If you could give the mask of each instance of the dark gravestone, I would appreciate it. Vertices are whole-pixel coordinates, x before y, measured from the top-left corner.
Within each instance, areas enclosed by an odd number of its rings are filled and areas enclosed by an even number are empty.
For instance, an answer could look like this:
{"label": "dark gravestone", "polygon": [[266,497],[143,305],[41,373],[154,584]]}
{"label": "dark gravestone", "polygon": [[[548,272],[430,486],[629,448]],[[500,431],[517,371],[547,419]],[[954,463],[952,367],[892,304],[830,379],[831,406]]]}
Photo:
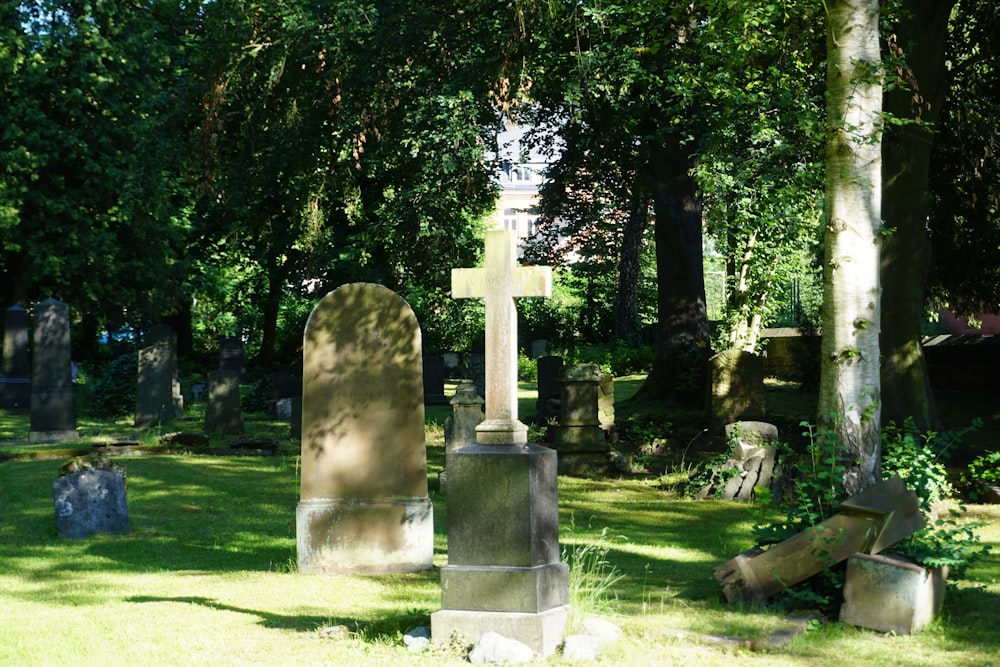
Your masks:
{"label": "dark gravestone", "polygon": [[242,380],[244,372],[244,353],[243,342],[238,338],[228,338],[220,341],[220,349],[219,370],[235,371],[238,375],[238,379]]}
{"label": "dark gravestone", "polygon": [[360,283],[345,285],[326,295],[315,307],[306,326],[303,351],[302,460],[300,501],[296,512],[298,564],[301,572],[332,573],[389,573],[431,569],[434,543],[432,505],[428,495],[420,331],[414,312],[402,298],[381,285]]}
{"label": "dark gravestone", "polygon": [[449,400],[445,395],[445,362],[442,355],[425,355],[423,359],[423,375],[424,401],[426,405],[443,405],[448,404]]}
{"label": "dark gravestone", "polygon": [[173,393],[173,353],[168,341],[162,340],[138,351],[138,361],[135,416],[134,423],[136,427],[146,427],[164,423],[174,418]]}
{"label": "dark gravestone", "polygon": [[31,393],[30,361],[29,356],[28,313],[23,307],[15,306],[5,310],[4,326],[2,378],[0,376],[0,408],[25,408],[30,405]]}
{"label": "dark gravestone", "polygon": [[543,421],[559,416],[559,403],[561,396],[562,388],[559,377],[563,364],[562,356],[545,356],[537,359],[537,391],[536,412],[537,418]]}
{"label": "dark gravestone", "polygon": [[467,358],[468,368],[468,377],[473,381],[476,393],[480,396],[486,399],[487,388],[486,377],[486,355],[481,353],[470,353]]}
{"label": "dark gravestone", "polygon": [[76,431],[75,395],[72,379],[69,307],[53,298],[35,305],[33,347],[33,378],[31,394],[31,432],[29,437],[32,442],[48,442],[78,439],[80,434]]}
{"label": "dark gravestone", "polygon": [[272,396],[274,400],[278,400],[286,398],[301,397],[302,393],[302,376],[284,372],[275,372],[272,377]]}
{"label": "dark gravestone", "polygon": [[176,332],[169,325],[159,324],[150,328],[146,335],[147,345],[154,345],[163,342],[168,344],[170,372],[172,413],[174,418],[181,419],[184,415],[184,405],[178,375],[177,340]]}
{"label": "dark gravestone", "polygon": [[63,467],[63,474],[53,482],[53,492],[57,530],[60,537],[78,539],[97,533],[122,533],[130,531],[130,520],[126,499],[126,478],[125,469],[101,457],[82,457],[71,461]]}
{"label": "dark gravestone", "polygon": [[240,403],[240,371],[233,369],[225,370],[221,369],[208,373],[208,396],[205,426],[206,432],[211,433],[219,432],[223,435],[239,435],[243,433],[244,427]]}

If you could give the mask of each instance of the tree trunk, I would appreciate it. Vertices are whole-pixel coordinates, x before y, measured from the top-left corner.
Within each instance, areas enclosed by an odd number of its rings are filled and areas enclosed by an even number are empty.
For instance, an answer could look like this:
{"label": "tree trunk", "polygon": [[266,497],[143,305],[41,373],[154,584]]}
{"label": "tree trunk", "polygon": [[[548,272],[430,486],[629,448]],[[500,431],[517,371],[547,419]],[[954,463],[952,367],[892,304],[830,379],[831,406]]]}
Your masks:
{"label": "tree trunk", "polygon": [[878,132],[882,102],[878,25],[879,17],[878,0],[833,0],[828,3],[827,48],[827,107],[828,135],[825,163],[825,241],[821,372],[818,416],[821,427],[832,430],[839,438],[847,468],[843,482],[846,491],[852,495],[874,484],[879,479],[880,430],[880,359],[879,340],[880,316],[879,250],[881,231],[881,150]]}
{"label": "tree trunk", "polygon": [[621,248],[615,308],[614,334],[616,340],[623,341],[630,349],[640,345],[641,329],[639,320],[637,291],[640,273],[643,238],[649,219],[649,198],[643,187],[637,183],[632,206],[624,230]]}
{"label": "tree trunk", "polygon": [[681,144],[681,136],[671,135],[653,150],[649,171],[654,204],[658,294],[658,317],[656,352],[653,368],[637,394],[637,400],[663,403],[687,409],[707,410],[708,388],[708,360],[711,354],[704,284],[702,234],[702,207],[691,171],[695,165],[689,148]]}
{"label": "tree trunk", "polygon": [[883,244],[881,264],[882,296],[882,370],[883,422],[901,423],[910,416],[921,431],[940,430],[941,425],[928,377],[925,359],[920,342],[920,331],[925,305],[925,287],[931,251],[926,222],[932,204],[928,183],[930,157],[934,140],[933,123],[938,122],[947,87],[945,50],[950,12],[956,0],[911,0],[904,3],[907,12],[895,31],[890,47],[894,55],[903,57],[905,69],[898,72],[909,84],[905,87],[897,87],[884,93],[884,109],[894,116],[916,122],[890,128],[883,137],[883,218],[890,233]]}

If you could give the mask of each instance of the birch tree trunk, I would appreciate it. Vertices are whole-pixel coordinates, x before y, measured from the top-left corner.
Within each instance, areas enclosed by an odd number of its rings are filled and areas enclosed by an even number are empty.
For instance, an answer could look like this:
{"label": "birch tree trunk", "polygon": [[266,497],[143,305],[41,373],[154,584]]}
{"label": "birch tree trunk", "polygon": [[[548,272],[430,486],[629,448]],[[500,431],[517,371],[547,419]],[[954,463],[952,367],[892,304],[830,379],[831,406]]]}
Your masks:
{"label": "birch tree trunk", "polygon": [[828,135],[825,162],[825,221],[824,292],[822,314],[822,352],[818,423],[838,436],[847,468],[843,482],[846,491],[852,495],[875,483],[879,477],[880,434],[880,299],[879,254],[881,223],[881,144],[878,127],[882,105],[882,88],[878,32],[879,0],[830,0],[827,4],[827,109]]}

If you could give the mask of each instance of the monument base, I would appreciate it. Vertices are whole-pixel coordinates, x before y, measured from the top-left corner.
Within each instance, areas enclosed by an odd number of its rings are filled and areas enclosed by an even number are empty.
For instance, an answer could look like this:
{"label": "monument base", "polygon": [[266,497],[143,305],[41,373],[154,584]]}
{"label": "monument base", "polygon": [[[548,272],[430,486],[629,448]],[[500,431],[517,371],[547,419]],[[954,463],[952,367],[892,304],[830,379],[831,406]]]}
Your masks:
{"label": "monument base", "polygon": [[303,573],[338,574],[385,574],[414,572],[430,569],[433,565],[433,508],[429,498],[404,500],[366,500],[309,499],[300,501],[296,510],[297,553],[299,571]]}
{"label": "monument base", "polygon": [[446,643],[456,636],[469,645],[474,644],[487,632],[494,632],[527,645],[540,656],[553,655],[564,641],[570,608],[569,604],[537,613],[468,611],[444,609],[431,614],[431,635],[437,643]]}
{"label": "monument base", "polygon": [[29,434],[29,441],[31,444],[54,443],[71,441],[80,439],[80,435],[78,431],[74,430],[62,430],[60,431],[31,431]]}

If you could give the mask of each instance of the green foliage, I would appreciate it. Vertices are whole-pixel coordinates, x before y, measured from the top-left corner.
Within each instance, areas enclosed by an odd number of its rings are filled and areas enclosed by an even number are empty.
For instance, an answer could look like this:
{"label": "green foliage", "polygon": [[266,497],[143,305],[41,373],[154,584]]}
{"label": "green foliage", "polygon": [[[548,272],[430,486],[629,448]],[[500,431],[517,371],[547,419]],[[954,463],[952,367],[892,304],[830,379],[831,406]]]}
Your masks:
{"label": "green foliage", "polygon": [[241,408],[245,411],[251,413],[266,413],[271,411],[273,400],[273,375],[269,373],[265,373],[253,382],[248,391],[241,396]]}
{"label": "green foliage", "polygon": [[92,383],[90,403],[90,411],[93,416],[103,418],[119,417],[134,412],[136,405],[136,391],[138,366],[137,355],[133,353],[123,355],[101,367]]}
{"label": "green foliage", "polygon": [[983,498],[991,487],[1000,487],[1000,451],[986,453],[978,456],[971,461],[961,475],[960,484],[971,500],[979,500]]}

